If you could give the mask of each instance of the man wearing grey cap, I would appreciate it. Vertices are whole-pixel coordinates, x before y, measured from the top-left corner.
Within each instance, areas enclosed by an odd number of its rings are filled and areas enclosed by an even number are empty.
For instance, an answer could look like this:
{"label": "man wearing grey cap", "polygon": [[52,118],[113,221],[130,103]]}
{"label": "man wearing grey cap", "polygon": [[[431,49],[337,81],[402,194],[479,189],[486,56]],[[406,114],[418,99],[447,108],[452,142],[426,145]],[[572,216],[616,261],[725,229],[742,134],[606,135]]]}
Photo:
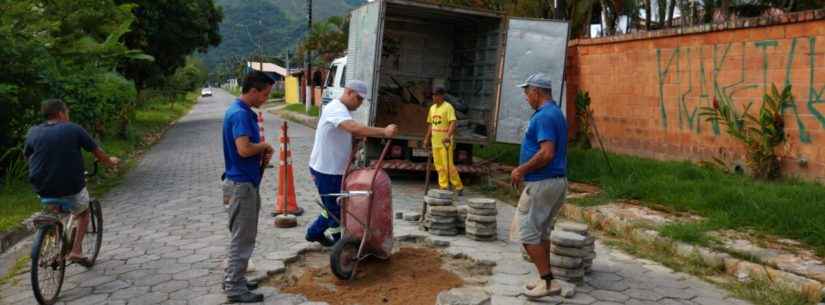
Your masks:
{"label": "man wearing grey cap", "polygon": [[511,237],[522,244],[538,270],[540,277],[538,281],[526,285],[524,293],[528,298],[537,298],[560,293],[561,288],[558,282],[554,282],[549,263],[550,242],[549,237],[556,217],[565,199],[567,186],[566,174],[567,160],[567,123],[558,105],[552,98],[551,80],[544,73],[536,73],[529,76],[523,84],[519,85],[524,90],[523,94],[528,103],[535,111],[530,120],[521,145],[519,166],[511,172],[511,182],[516,187],[524,183],[524,189],[519,200]]}
{"label": "man wearing grey cap", "polygon": [[[310,157],[309,168],[326,210],[322,212],[307,230],[305,239],[312,242],[319,242],[325,246],[332,246],[340,237],[340,227],[335,218],[340,219],[340,208],[335,198],[322,195],[341,192],[342,177],[347,166],[352,150],[352,137],[393,137],[396,133],[397,127],[394,123],[383,128],[369,127],[355,121],[351,116],[351,112],[359,108],[365,99],[369,99],[367,85],[361,80],[351,80],[346,83],[344,92],[340,98],[333,100],[326,105],[317,125],[312,152]],[[335,217],[331,217],[326,213],[332,213]]]}

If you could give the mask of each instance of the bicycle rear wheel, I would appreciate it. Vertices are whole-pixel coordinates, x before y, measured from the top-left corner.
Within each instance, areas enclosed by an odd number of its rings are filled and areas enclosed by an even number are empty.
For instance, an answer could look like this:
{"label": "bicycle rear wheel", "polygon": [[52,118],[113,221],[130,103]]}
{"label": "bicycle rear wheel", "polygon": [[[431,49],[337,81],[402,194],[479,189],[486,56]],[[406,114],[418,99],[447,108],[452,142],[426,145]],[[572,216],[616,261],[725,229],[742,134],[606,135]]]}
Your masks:
{"label": "bicycle rear wheel", "polygon": [[102,245],[103,223],[101,204],[96,200],[92,200],[89,207],[90,219],[83,242],[83,255],[88,258],[90,264],[88,267],[92,267],[95,263]]}
{"label": "bicycle rear wheel", "polygon": [[66,263],[63,256],[65,245],[65,241],[61,233],[58,225],[51,224],[39,227],[34,241],[31,256],[31,282],[34,295],[39,304],[44,305],[50,305],[55,303],[59,295],[63,283]]}

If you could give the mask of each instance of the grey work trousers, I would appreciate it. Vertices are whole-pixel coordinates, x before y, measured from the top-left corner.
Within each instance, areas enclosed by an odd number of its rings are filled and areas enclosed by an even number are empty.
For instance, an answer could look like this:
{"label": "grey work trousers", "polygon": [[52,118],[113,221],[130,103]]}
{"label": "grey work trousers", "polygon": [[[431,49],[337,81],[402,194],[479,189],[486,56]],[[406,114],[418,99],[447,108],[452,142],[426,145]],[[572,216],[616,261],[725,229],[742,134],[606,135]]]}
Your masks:
{"label": "grey work trousers", "polygon": [[247,182],[236,182],[226,179],[222,186],[224,207],[228,214],[228,228],[230,232],[230,242],[228,248],[228,263],[225,270],[224,283],[225,292],[228,296],[241,295],[248,291],[245,275],[249,260],[255,247],[260,207],[260,196],[258,188],[254,184]]}

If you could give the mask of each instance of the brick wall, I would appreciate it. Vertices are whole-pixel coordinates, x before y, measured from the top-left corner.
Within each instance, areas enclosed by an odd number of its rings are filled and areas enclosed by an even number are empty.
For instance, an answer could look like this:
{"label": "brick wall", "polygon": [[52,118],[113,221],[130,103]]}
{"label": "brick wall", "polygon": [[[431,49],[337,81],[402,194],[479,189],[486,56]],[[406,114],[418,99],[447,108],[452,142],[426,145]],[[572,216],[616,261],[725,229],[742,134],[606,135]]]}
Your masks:
{"label": "brick wall", "polygon": [[[781,151],[785,173],[825,182],[825,10],[786,15],[780,18],[758,18],[726,23],[602,38],[570,41],[568,53],[567,74],[568,113],[573,113],[575,94],[578,89],[589,91],[597,125],[608,150],[615,152],[659,159],[709,160],[713,157],[723,156],[730,160],[743,158],[742,145],[715,126],[699,117],[699,108],[712,105],[713,97],[720,92],[732,92],[736,104],[742,107],[753,102],[752,113],[758,111],[762,95],[774,83],[779,89],[786,83],[792,84],[795,104],[785,110],[786,130],[789,139]],[[808,160],[806,166],[799,166],[802,159]]]}

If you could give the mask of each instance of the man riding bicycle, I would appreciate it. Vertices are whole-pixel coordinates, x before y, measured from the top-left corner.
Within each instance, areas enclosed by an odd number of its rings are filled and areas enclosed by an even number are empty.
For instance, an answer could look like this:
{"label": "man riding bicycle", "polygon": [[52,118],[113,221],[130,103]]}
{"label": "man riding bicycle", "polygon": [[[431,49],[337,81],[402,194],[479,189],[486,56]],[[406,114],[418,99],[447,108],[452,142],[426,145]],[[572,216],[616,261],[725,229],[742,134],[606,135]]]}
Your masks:
{"label": "man riding bicycle", "polygon": [[[41,112],[47,121],[31,128],[26,136],[24,155],[29,165],[29,180],[44,205],[57,205],[62,211],[71,212],[77,219],[77,232],[86,232],[90,217],[88,211],[89,195],[85,185],[84,167],[81,148],[92,153],[98,161],[110,167],[114,167],[121,161],[117,158],[108,156],[96,143],[83,128],[69,121],[69,110],[65,103],[58,99],[49,99],[41,103]],[[77,234],[71,252],[67,258],[68,261],[76,262],[82,265],[89,265],[89,259],[82,255],[82,243],[85,234]]]}

